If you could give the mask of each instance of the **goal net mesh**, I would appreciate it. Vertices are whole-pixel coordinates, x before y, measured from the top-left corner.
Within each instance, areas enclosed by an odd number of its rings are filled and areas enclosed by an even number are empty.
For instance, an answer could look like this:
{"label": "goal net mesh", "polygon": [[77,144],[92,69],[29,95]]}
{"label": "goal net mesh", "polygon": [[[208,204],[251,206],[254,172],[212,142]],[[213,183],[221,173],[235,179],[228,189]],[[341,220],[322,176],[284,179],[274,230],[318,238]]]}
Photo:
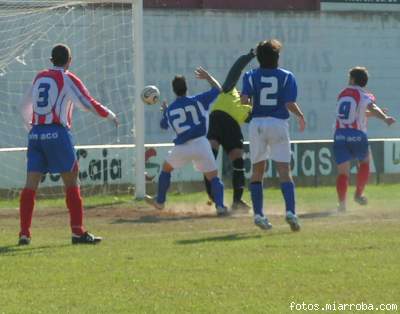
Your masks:
{"label": "goal net mesh", "polygon": [[[86,194],[94,193],[127,192],[134,180],[132,171],[134,155],[132,149],[112,148],[108,145],[135,144],[133,113],[134,94],[133,43],[132,25],[133,21],[132,6],[130,2],[100,1],[0,1],[0,81],[0,158],[1,162],[0,183],[1,194],[10,197],[15,197],[24,184],[26,173],[26,153],[23,149],[27,144],[27,131],[24,127],[20,111],[22,98],[38,71],[50,67],[50,56],[52,47],[58,43],[65,43],[71,48],[73,61],[70,70],[78,75],[88,88],[93,97],[117,113],[121,123],[118,131],[110,122],[92,114],[75,109],[73,115],[73,126],[72,131],[76,145],[84,147],[76,151],[79,157],[81,186]],[[61,178],[57,175],[47,175],[42,182],[41,195],[56,196],[63,194]],[[85,145],[105,145],[100,147],[85,147]]]}

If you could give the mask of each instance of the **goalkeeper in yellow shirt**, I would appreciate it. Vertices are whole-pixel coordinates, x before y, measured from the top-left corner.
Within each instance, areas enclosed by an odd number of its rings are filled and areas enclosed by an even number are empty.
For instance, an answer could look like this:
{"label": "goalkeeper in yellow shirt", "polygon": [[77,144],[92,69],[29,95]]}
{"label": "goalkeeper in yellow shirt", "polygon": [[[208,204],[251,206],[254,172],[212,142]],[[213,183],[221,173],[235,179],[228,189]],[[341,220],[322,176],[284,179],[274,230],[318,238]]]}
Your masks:
{"label": "goalkeeper in yellow shirt", "polygon": [[[242,200],[243,191],[245,186],[245,173],[243,155],[243,135],[240,126],[250,118],[251,106],[241,104],[240,95],[235,86],[239,79],[242,71],[256,55],[252,49],[248,54],[240,56],[231,68],[222,87],[222,91],[213,106],[209,119],[209,128],[207,137],[210,142],[215,158],[217,157],[220,144],[228,156],[232,164],[232,177],[233,197],[232,210],[243,209],[250,209],[249,205]],[[204,180],[210,203],[213,199],[211,192],[210,182],[206,179]]]}

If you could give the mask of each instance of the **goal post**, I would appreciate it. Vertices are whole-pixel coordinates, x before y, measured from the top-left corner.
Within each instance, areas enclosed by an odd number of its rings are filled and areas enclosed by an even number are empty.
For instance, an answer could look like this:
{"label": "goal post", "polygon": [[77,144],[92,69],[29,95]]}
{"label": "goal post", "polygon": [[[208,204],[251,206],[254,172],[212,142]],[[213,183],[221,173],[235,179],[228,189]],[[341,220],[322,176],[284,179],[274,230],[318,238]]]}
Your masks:
{"label": "goal post", "polygon": [[133,42],[134,62],[135,100],[134,109],[135,115],[134,124],[136,141],[135,152],[135,195],[136,199],[143,199],[145,195],[145,141],[144,137],[145,123],[145,115],[140,94],[144,86],[144,63],[143,40],[143,0],[132,0],[133,18]]}
{"label": "goal post", "polygon": [[[117,130],[112,123],[93,114],[74,109],[72,133],[75,141],[80,168],[80,177],[82,189],[85,194],[130,194],[140,200],[145,196],[145,109],[140,96],[144,83],[143,20],[143,0],[0,0],[0,39],[3,44],[0,48],[0,160],[2,167],[0,174],[0,194],[14,197],[24,185],[26,170],[25,150],[27,142],[27,131],[21,118],[19,105],[36,74],[43,69],[51,67],[50,56],[52,47],[58,43],[64,43],[71,47],[73,60],[70,70],[80,77],[94,97],[115,112],[120,120],[120,126]],[[63,195],[61,180],[57,174],[43,178],[39,193],[43,196],[56,197]]]}

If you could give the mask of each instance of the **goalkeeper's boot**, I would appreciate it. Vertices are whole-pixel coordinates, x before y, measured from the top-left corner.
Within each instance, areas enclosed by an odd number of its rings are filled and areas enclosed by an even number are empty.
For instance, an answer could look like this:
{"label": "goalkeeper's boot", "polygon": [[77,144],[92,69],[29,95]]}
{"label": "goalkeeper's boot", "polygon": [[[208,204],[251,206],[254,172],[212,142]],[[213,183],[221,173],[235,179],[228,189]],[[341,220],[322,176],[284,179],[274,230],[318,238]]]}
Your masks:
{"label": "goalkeeper's boot", "polygon": [[147,203],[155,208],[155,209],[160,210],[164,209],[164,204],[161,204],[157,202],[156,198],[153,197],[149,195],[145,195],[144,199],[146,203]]}
{"label": "goalkeeper's boot", "polygon": [[242,200],[237,201],[233,202],[232,206],[232,210],[242,210],[249,211],[251,208],[251,206],[244,201]]}
{"label": "goalkeeper's boot", "polygon": [[229,214],[229,209],[225,206],[221,207],[217,207],[216,205],[216,210],[217,216],[221,217],[224,216],[228,216]]}
{"label": "goalkeeper's boot", "polygon": [[72,243],[73,244],[96,244],[101,242],[102,241],[102,237],[99,237],[92,234],[88,232],[83,233],[85,234],[79,235],[72,234],[72,239],[71,237]]}
{"label": "goalkeeper's boot", "polygon": [[339,203],[337,209],[339,213],[342,213],[346,212],[347,208],[346,206],[346,202],[342,201],[340,202]]}
{"label": "goalkeeper's boot", "polygon": [[19,238],[18,244],[19,246],[28,245],[31,243],[31,238],[27,236],[23,235],[22,234]]}
{"label": "goalkeeper's boot", "polygon": [[368,204],[368,200],[366,196],[362,195],[359,196],[357,195],[354,196],[354,201],[359,204],[363,206],[367,205]]}
{"label": "goalkeeper's boot", "polygon": [[264,230],[268,230],[272,228],[272,224],[269,222],[267,217],[258,215],[255,215],[254,218],[254,224],[258,227]]}
{"label": "goalkeeper's boot", "polygon": [[297,232],[295,231],[300,231],[300,227],[301,229],[299,222],[297,215],[296,215],[290,211],[288,211],[286,215],[286,221],[289,225],[292,231]]}

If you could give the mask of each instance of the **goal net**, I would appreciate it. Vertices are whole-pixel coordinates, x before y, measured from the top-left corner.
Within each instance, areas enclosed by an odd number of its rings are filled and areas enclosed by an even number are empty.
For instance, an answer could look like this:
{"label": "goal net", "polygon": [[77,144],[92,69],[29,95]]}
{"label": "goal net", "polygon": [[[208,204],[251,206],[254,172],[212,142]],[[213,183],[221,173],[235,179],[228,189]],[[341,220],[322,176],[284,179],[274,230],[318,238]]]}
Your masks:
{"label": "goal net", "polygon": [[[52,47],[58,43],[64,43],[71,47],[73,60],[70,70],[78,75],[86,85],[93,96],[116,113],[120,120],[120,126],[117,130],[110,122],[90,113],[83,112],[76,108],[73,114],[73,133],[80,165],[80,181],[85,194],[96,193],[128,193],[134,185],[134,173],[135,153],[132,147],[136,142],[136,126],[134,121],[136,96],[134,67],[135,53],[133,46],[134,30],[133,19],[135,15],[133,1],[39,1],[33,0],[13,1],[0,1],[0,68],[0,158],[1,162],[0,181],[0,189],[2,196],[15,197],[24,184],[26,175],[26,159],[27,131],[24,127],[20,111],[20,104],[24,94],[38,71],[51,66],[50,57]],[[47,196],[56,196],[63,194],[61,178],[57,175],[48,175],[43,178],[41,193]]]}

